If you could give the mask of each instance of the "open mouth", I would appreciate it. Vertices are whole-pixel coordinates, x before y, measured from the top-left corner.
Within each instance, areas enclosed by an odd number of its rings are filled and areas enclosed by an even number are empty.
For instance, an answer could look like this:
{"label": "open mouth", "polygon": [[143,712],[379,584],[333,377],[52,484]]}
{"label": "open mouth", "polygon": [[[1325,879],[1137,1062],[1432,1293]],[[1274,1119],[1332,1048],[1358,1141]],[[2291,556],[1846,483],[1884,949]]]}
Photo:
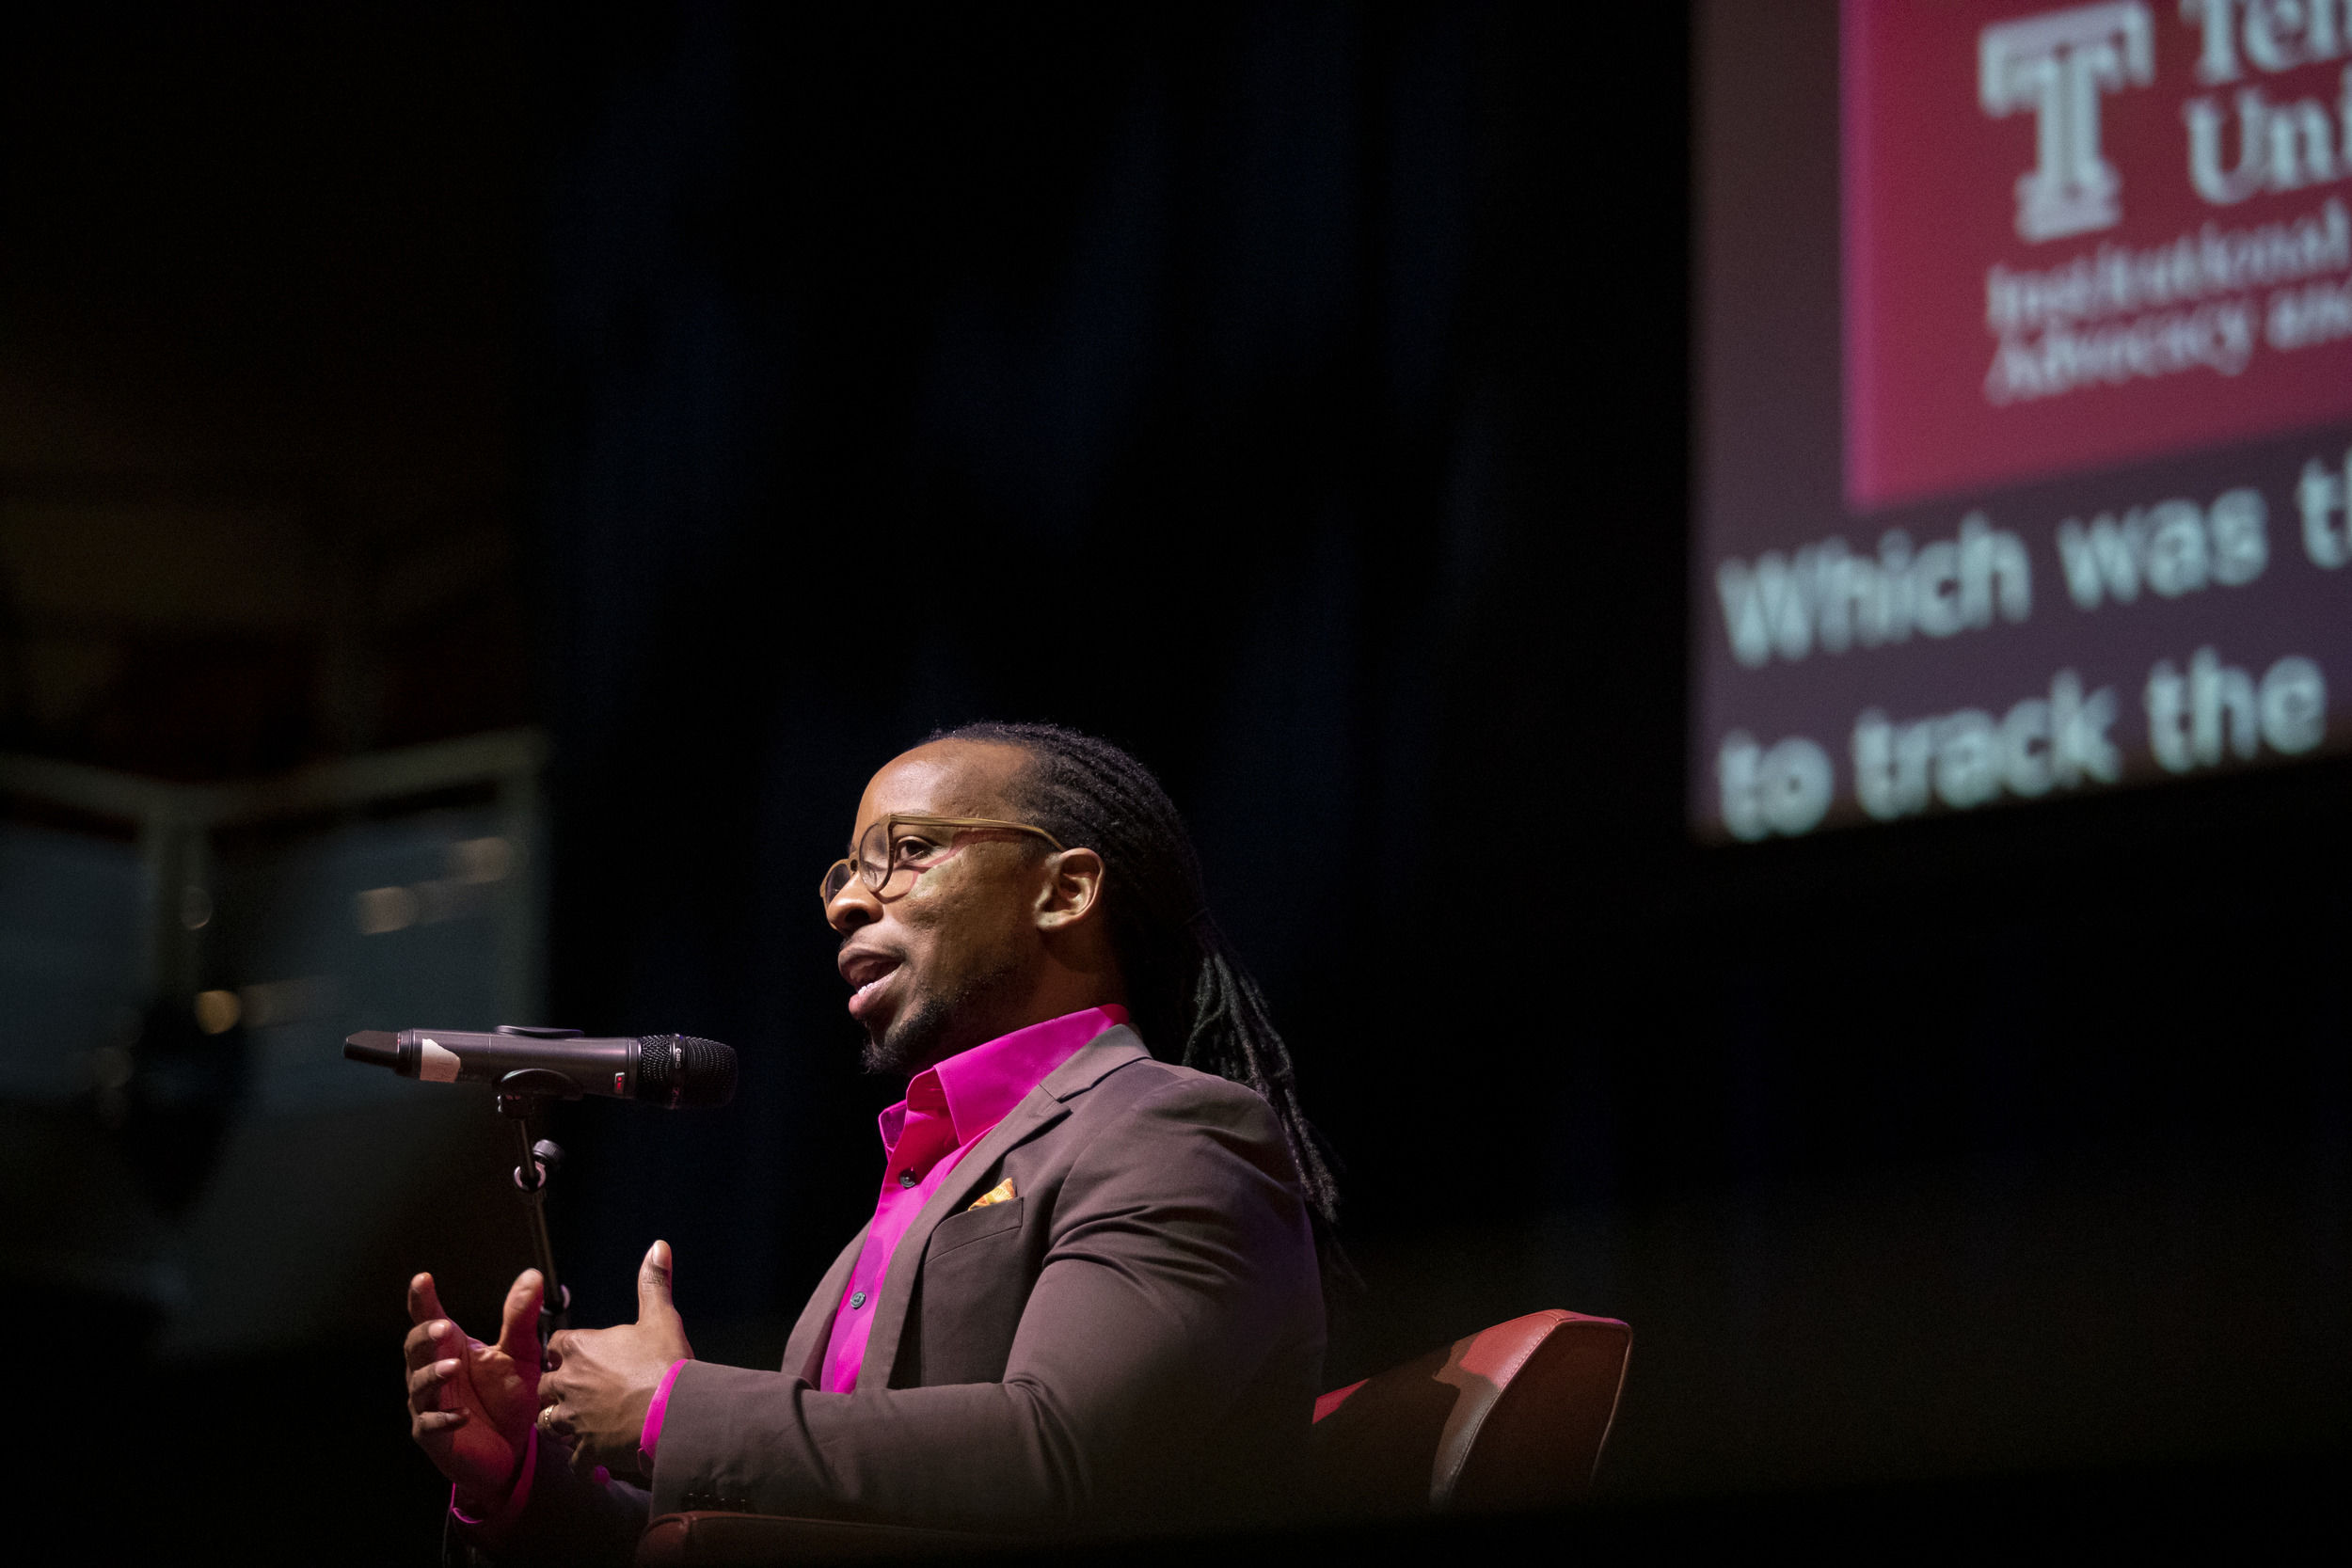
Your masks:
{"label": "open mouth", "polygon": [[842,973],[853,989],[848,1004],[852,1018],[862,1018],[887,989],[887,982],[900,969],[902,960],[895,957],[877,953],[856,955],[841,965]]}

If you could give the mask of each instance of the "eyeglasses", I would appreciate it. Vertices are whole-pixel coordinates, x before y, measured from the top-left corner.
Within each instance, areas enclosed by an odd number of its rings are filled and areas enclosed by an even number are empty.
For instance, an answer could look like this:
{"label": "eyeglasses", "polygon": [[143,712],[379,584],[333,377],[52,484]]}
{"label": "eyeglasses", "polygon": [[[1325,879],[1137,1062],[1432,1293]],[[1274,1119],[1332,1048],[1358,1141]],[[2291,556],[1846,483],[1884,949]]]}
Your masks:
{"label": "eyeglasses", "polygon": [[[904,870],[920,871],[939,863],[950,853],[953,839],[965,830],[997,830],[1033,835],[1042,839],[1057,851],[1064,847],[1051,833],[1031,825],[997,819],[965,818],[894,813],[873,823],[860,837],[854,855],[834,863],[820,881],[820,898],[828,908],[854,876],[880,896],[896,874]],[[902,827],[953,830],[943,841],[899,832]]]}

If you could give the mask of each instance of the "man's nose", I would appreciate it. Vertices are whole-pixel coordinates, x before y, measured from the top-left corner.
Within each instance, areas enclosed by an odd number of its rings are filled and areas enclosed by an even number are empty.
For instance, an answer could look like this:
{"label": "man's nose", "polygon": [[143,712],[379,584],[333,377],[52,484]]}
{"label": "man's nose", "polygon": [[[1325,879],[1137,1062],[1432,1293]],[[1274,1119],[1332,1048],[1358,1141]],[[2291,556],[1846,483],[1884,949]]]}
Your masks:
{"label": "man's nose", "polygon": [[854,877],[826,903],[825,917],[830,927],[845,935],[879,919],[882,913],[880,904],[861,879]]}

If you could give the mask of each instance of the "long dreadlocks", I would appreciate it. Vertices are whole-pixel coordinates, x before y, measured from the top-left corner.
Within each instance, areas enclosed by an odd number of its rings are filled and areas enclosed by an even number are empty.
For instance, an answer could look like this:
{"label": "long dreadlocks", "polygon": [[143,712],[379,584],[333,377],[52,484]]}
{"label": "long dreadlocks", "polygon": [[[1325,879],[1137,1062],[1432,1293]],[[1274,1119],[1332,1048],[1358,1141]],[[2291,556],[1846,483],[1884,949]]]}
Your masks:
{"label": "long dreadlocks", "polygon": [[1095,848],[1105,863],[1107,913],[1137,1030],[1147,1041],[1182,1042],[1182,1064],[1246,1085],[1268,1101],[1282,1130],[1325,1246],[1340,1203],[1337,1183],[1320,1138],[1300,1109],[1289,1051],[1271,1022],[1263,995],[1206,909],[1197,854],[1177,810],[1152,774],[1122,749],[1098,738],[1050,724],[979,722],[936,733],[930,737],[1009,745],[1026,752],[1030,760],[1013,784],[1016,810],[1067,846]]}

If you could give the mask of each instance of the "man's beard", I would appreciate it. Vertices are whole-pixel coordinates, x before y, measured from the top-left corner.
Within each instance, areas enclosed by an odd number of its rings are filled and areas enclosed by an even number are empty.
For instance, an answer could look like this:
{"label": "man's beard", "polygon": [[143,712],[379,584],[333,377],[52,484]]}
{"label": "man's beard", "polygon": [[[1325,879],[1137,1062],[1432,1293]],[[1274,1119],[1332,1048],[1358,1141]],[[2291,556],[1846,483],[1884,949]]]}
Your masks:
{"label": "man's beard", "polygon": [[1002,1031],[992,1026],[993,1001],[1013,989],[1023,975],[1020,960],[1008,958],[990,968],[966,976],[950,993],[922,999],[895,1020],[878,1040],[869,1034],[862,1052],[862,1066],[870,1074],[909,1078],[947,1057],[982,1043]]}
{"label": "man's beard", "polygon": [[956,1005],[951,998],[933,998],[919,1003],[893,1022],[879,1039],[869,1035],[862,1050],[862,1064],[866,1073],[905,1079],[953,1052],[942,1049]]}

